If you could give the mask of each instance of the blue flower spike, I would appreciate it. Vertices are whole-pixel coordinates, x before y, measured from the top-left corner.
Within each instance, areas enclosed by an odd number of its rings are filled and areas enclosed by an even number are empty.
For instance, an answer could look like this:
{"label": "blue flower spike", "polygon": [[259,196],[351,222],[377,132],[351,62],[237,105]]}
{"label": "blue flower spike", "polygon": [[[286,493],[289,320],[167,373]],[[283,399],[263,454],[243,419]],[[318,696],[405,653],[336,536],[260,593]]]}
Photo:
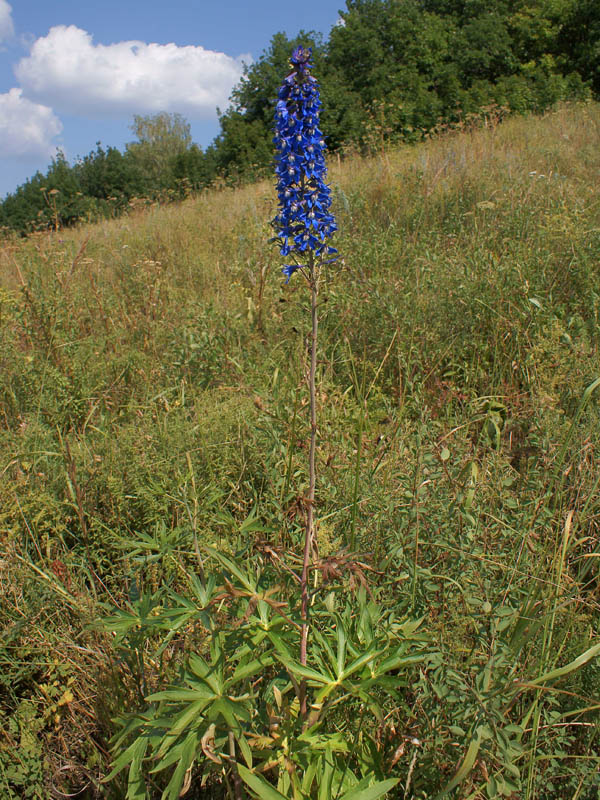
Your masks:
{"label": "blue flower spike", "polygon": [[275,133],[274,142],[277,148],[276,167],[279,212],[273,221],[281,254],[296,262],[282,267],[287,283],[296,270],[312,269],[324,263],[324,257],[334,256],[337,251],[326,243],[336,230],[334,216],[330,213],[331,197],[329,186],[325,183],[326,169],[324,156],[325,144],[319,125],[319,112],[321,105],[318,83],[311,73],[311,49],[300,46],[294,50],[290,59],[291,72],[284,80],[278,94],[275,117]]}

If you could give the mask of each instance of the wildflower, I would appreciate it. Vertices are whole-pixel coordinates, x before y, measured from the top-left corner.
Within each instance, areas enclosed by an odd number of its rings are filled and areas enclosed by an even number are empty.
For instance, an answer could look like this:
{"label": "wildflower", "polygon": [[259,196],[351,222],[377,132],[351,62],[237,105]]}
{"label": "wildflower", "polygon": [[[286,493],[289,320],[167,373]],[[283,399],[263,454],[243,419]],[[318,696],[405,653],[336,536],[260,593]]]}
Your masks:
{"label": "wildflower", "polygon": [[291,72],[284,80],[278,94],[275,117],[275,131],[274,142],[278,150],[276,168],[279,212],[273,221],[282,256],[291,256],[296,262],[282,267],[287,282],[295,271],[309,266],[306,256],[310,253],[323,263],[323,257],[334,255],[337,251],[326,243],[336,230],[335,220],[330,211],[331,199],[329,187],[325,182],[326,170],[324,155],[325,143],[319,127],[319,111],[321,104],[317,81],[311,74],[311,48],[297,47],[290,58]]}

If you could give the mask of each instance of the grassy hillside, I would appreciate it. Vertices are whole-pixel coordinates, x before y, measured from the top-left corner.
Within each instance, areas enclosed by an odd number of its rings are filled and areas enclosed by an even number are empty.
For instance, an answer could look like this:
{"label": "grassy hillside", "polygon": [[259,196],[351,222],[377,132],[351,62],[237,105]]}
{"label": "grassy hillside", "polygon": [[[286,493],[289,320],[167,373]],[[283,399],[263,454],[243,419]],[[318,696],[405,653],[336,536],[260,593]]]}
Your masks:
{"label": "grassy hillside", "polygon": [[[378,752],[388,774],[402,779],[389,797],[431,798],[455,776],[472,739],[480,744],[470,770],[450,796],[590,800],[600,797],[599,662],[600,398],[600,105],[590,104],[443,136],[420,145],[330,164],[341,261],[330,269],[323,292],[319,378],[319,553],[324,565],[343,564],[353,544],[374,598],[400,619],[419,619],[432,658],[416,668],[377,728]],[[5,797],[125,797],[124,773],[105,784],[117,714],[144,709],[144,696],[174,680],[183,658],[203,640],[197,630],[182,628],[157,655],[159,635],[148,624],[119,629],[117,610],[160,615],[169,590],[189,598],[202,544],[261,560],[269,549],[288,555],[300,547],[307,476],[307,294],[299,279],[284,286],[268,222],[275,215],[275,191],[267,181],[236,190],[212,191],[178,205],[135,211],[120,220],[0,244],[0,796]],[[222,797],[227,789],[217,772],[205,790],[193,772],[188,797]],[[356,592],[357,573],[339,569],[327,577],[333,587]],[[161,797],[161,776],[147,781],[147,797]],[[352,708],[335,725],[353,726]]]}

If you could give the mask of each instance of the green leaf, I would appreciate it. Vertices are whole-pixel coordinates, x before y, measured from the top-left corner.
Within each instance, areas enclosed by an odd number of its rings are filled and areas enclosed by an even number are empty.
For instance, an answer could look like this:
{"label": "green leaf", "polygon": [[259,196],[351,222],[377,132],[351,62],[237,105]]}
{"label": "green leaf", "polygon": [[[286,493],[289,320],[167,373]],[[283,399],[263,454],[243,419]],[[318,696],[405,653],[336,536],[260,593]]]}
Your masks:
{"label": "green leaf", "polygon": [[195,653],[191,653],[188,663],[189,667],[196,676],[203,678],[207,677],[210,673],[211,669],[207,662],[202,657]]}
{"label": "green leaf", "polygon": [[205,699],[201,699],[194,702],[175,718],[175,721],[169,732],[171,736],[177,736],[182,733],[189,724],[196,721],[198,717],[200,717],[209,704],[210,701]]}
{"label": "green leaf", "polygon": [[328,641],[326,636],[315,627],[312,632],[314,645],[312,649],[313,654],[317,657],[320,663],[323,663],[322,651],[325,651],[326,654],[332,669],[336,671],[337,665],[337,657]]}
{"label": "green leaf", "polygon": [[265,527],[261,522],[256,519],[255,514],[255,510],[253,509],[249,516],[241,524],[239,529],[241,534],[260,531],[265,531]]}
{"label": "green leaf", "polygon": [[247,786],[251,789],[260,800],[287,800],[287,798],[283,795],[274,787],[266,781],[263,777],[252,772],[241,764],[237,765],[239,775]]}
{"label": "green leaf", "polygon": [[281,657],[277,659],[293,674],[314,682],[318,684],[327,685],[337,683],[331,676],[319,672],[306,666],[302,665],[294,660]]}
{"label": "green leaf", "polygon": [[[187,736],[181,750],[180,758],[168,784],[163,793],[162,800],[175,800],[179,797],[186,773],[195,760],[198,743],[198,735],[194,732]],[[163,767],[167,767],[166,759]]]}
{"label": "green leaf", "polygon": [[247,591],[254,593],[256,592],[256,582],[253,577],[242,571],[238,565],[232,560],[228,558],[212,547],[205,545],[205,549],[228,571],[234,576]]}
{"label": "green leaf", "polygon": [[253,764],[253,760],[252,751],[243,733],[236,737],[238,745],[246,763],[251,770]]}
{"label": "green leaf", "polygon": [[321,759],[313,759],[306,768],[303,776],[301,789],[305,796],[310,797],[311,793],[311,788],[318,773],[319,776],[319,786],[323,780],[323,776],[320,770],[321,763]]}
{"label": "green leaf", "polygon": [[342,620],[338,616],[336,628],[337,644],[337,675],[340,679],[344,673],[344,667],[346,656],[346,647],[347,639]]}
{"label": "green leaf", "polygon": [[246,664],[238,665],[231,679],[226,682],[228,686],[250,677],[272,665],[276,661],[271,655],[263,655],[258,658]]}
{"label": "green leaf", "polygon": [[342,679],[345,680],[362,667],[370,662],[381,653],[374,648],[364,653],[351,664],[342,674]]}
{"label": "green leaf", "polygon": [[141,769],[141,761],[139,762],[133,762],[131,766],[128,778],[128,788],[126,798],[126,800],[146,800],[147,796],[145,781]]}
{"label": "green leaf", "polygon": [[199,685],[193,689],[168,689],[149,695],[146,699],[150,702],[165,700],[172,702],[193,702],[202,699],[209,699],[214,696],[214,692],[209,691],[204,685]]}
{"label": "green leaf", "polygon": [[127,747],[113,763],[113,769],[105,779],[104,777],[103,782],[108,782],[111,780],[129,764],[141,764],[145,754],[148,744],[148,739],[144,736],[139,736],[132,744]]}
{"label": "green leaf", "polygon": [[365,788],[364,785],[365,781],[362,781],[343,795],[341,800],[376,800],[386,794],[399,783],[399,779],[395,778],[377,782]]}
{"label": "green leaf", "polygon": [[375,674],[378,676],[382,676],[391,671],[399,669],[399,668],[423,662],[427,658],[428,654],[426,653],[418,653],[411,655],[401,655],[399,654],[389,657],[377,665]]}
{"label": "green leaf", "polygon": [[202,681],[214,694],[219,695],[223,694],[223,689],[222,670],[216,665],[209,666],[201,657],[196,654],[192,653],[188,661],[188,666],[196,677]]}
{"label": "green leaf", "polygon": [[469,774],[475,763],[481,744],[481,740],[478,735],[470,743],[463,761],[456,774],[443,790],[435,796],[434,800],[439,800],[447,795],[453,789]]}
{"label": "green leaf", "polygon": [[221,697],[212,704],[207,712],[207,718],[211,721],[216,721],[219,715],[223,717],[228,727],[233,730],[239,730],[239,720],[249,721],[250,716],[246,708],[240,702],[236,703],[226,698]]}
{"label": "green leaf", "polygon": [[323,765],[318,786],[318,800],[330,800],[332,793],[332,784],[334,769],[333,754],[329,752],[325,754],[323,761]]}
{"label": "green leaf", "polygon": [[269,631],[267,635],[274,647],[277,654],[281,657],[279,660],[283,658],[290,660],[294,660],[291,652],[283,638],[278,634],[274,633],[273,631]]}
{"label": "green leaf", "polygon": [[600,654],[600,642],[587,650],[567,665],[548,672],[527,684],[533,686],[564,676],[580,668],[597,655]]}

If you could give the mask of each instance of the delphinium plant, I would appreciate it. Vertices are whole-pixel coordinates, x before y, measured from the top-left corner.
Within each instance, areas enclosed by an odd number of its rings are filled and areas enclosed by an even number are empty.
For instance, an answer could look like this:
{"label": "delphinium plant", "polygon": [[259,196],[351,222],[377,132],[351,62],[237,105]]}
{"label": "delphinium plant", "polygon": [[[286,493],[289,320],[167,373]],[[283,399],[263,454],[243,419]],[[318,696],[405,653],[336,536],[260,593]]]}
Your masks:
{"label": "delphinium plant", "polygon": [[[417,632],[418,622],[396,619],[394,612],[378,605],[357,563],[345,562],[361,589],[349,592],[349,575],[338,569],[311,592],[308,587],[311,569],[325,568],[310,563],[315,531],[315,462],[317,431],[316,384],[319,283],[324,265],[337,256],[329,241],[335,229],[329,189],[325,181],[324,143],[319,127],[319,88],[311,73],[310,50],[300,47],[292,53],[290,74],[283,80],[276,108],[276,132],[279,211],[274,223],[281,252],[288,262],[282,269],[287,281],[298,272],[310,288],[312,327],[309,370],[310,414],[309,486],[306,501],[306,522],[301,570],[294,567],[300,560],[245,546],[243,555],[226,555],[204,544],[200,574],[194,575],[181,563],[188,587],[185,597],[177,594],[168,586],[117,612],[105,621],[125,655],[133,649],[152,666],[161,661],[175,637],[186,636],[188,653],[177,679],[153,678],[158,690],[146,696],[144,708],[120,719],[121,730],[114,740],[115,763],[108,782],[127,768],[127,800],[155,797],[152,787],[161,786],[163,800],[174,800],[192,787],[209,787],[207,796],[275,800],[378,800],[400,781],[389,774],[393,761],[380,736],[390,712],[409,714],[403,692],[426,657],[426,640]],[[253,515],[239,529],[246,540],[261,527]]]}
{"label": "delphinium plant", "polygon": [[[327,243],[337,228],[331,209],[331,193],[326,181],[325,144],[319,125],[319,115],[321,104],[318,84],[311,72],[311,50],[300,46],[295,49],[290,60],[291,70],[279,91],[276,113],[276,134],[274,140],[277,150],[277,165],[279,212],[273,222],[282,255],[291,261],[282,270],[288,282],[295,272],[300,272],[306,281],[311,293],[311,328],[310,367],[308,379],[310,398],[309,486],[306,501],[306,522],[301,581],[302,597],[302,631],[300,661],[304,666],[307,661],[309,599],[309,565],[315,539],[316,440],[317,436],[316,376],[318,344],[318,302],[319,286],[323,265],[335,260],[337,251]],[[301,711],[306,714],[306,694],[302,683]]]}

